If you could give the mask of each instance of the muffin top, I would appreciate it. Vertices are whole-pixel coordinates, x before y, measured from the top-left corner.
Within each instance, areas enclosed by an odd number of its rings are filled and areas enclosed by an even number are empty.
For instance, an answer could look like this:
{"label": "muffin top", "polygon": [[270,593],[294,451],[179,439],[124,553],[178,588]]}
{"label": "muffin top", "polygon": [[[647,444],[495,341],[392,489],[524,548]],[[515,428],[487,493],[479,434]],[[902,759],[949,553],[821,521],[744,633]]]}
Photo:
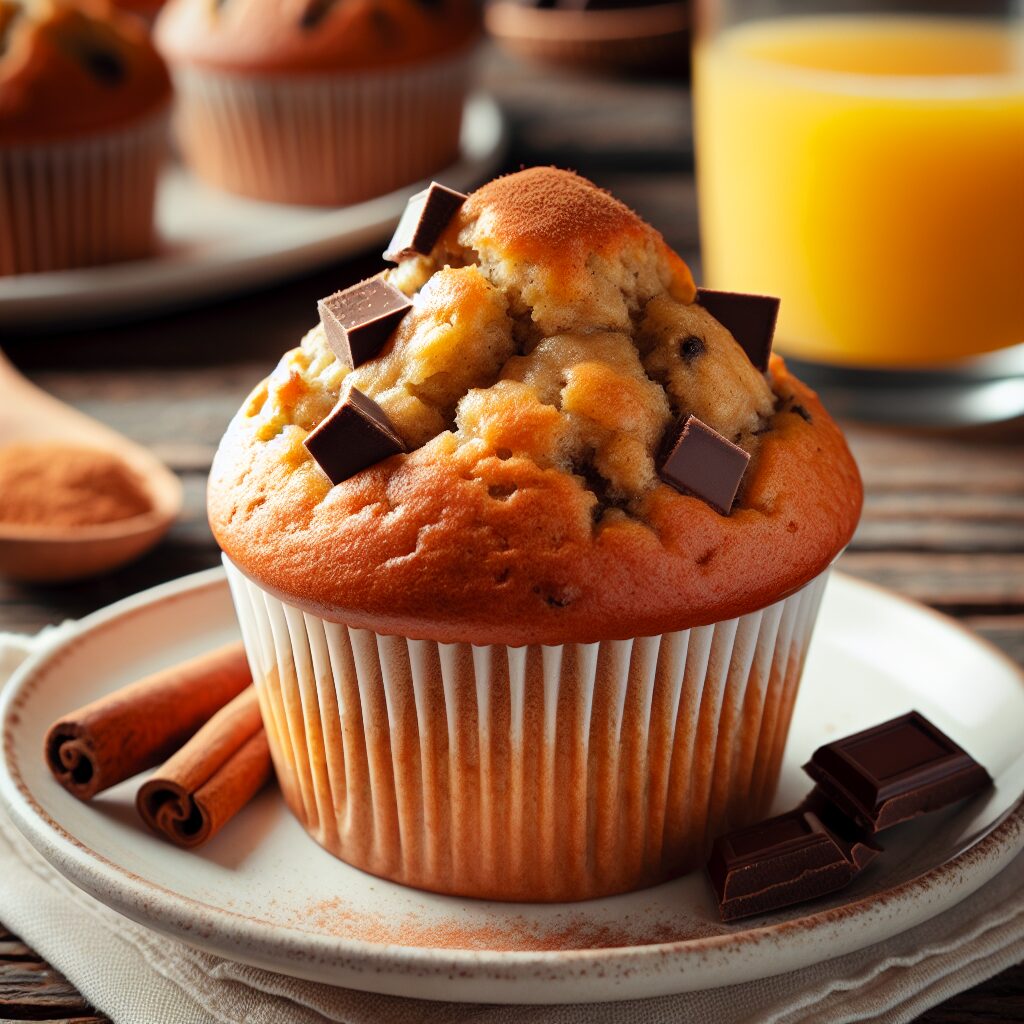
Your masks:
{"label": "muffin top", "polygon": [[152,45],[143,24],[135,17],[115,11],[106,0],[0,0],[0,142],[7,144],[41,142],[82,136],[125,125],[169,105],[171,86],[166,67]]}
{"label": "muffin top", "polygon": [[[726,328],[699,303],[690,271],[656,231],[605,191],[566,171],[537,167],[493,181],[468,197],[427,255],[409,254],[383,278],[411,298],[411,306],[378,353],[352,369],[337,358],[320,324],[246,400],[226,432],[211,470],[209,517],[220,546],[244,573],[283,599],[328,619],[417,638],[507,644],[585,642],[662,633],[744,614],[790,594],[822,571],[850,539],[863,497],[856,466],[835,423],[777,356],[763,374]],[[406,449],[333,485],[304,443],[332,411],[344,384],[377,401]],[[691,415],[750,455],[736,499],[727,512],[662,480],[664,454]]]}
{"label": "muffin top", "polygon": [[480,35],[480,18],[475,0],[218,0],[170,0],[157,21],[156,34],[159,47],[172,63],[197,65],[219,70],[258,73],[319,73],[401,66],[463,50]]}

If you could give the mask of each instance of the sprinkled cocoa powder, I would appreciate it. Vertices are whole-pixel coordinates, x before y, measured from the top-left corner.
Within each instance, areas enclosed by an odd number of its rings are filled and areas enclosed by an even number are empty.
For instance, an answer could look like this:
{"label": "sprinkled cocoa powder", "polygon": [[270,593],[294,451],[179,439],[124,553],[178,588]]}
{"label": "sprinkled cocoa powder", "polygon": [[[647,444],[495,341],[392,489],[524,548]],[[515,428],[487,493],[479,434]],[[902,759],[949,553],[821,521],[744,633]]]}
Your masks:
{"label": "sprinkled cocoa powder", "polygon": [[152,505],[142,482],[131,468],[117,456],[95,449],[49,442],[13,444],[0,448],[0,523],[44,527],[82,527],[123,520],[150,511]]}

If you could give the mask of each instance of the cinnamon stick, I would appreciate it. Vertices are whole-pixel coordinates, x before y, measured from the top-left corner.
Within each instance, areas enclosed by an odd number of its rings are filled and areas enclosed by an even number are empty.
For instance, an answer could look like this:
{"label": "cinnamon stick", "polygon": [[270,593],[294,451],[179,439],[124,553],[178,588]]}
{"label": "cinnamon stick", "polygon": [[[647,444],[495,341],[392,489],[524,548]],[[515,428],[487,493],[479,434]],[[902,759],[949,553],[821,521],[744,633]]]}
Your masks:
{"label": "cinnamon stick", "polygon": [[151,829],[183,847],[194,847],[209,839],[259,791],[271,775],[271,759],[254,687],[249,687],[216,714],[151,778],[142,785],[137,795],[136,806],[142,818]]}
{"label": "cinnamon stick", "polygon": [[56,779],[73,795],[85,800],[129,777],[159,764],[185,743],[208,719],[252,682],[242,644],[231,644],[143,679],[83,707],[51,725],[45,740],[45,758]]}

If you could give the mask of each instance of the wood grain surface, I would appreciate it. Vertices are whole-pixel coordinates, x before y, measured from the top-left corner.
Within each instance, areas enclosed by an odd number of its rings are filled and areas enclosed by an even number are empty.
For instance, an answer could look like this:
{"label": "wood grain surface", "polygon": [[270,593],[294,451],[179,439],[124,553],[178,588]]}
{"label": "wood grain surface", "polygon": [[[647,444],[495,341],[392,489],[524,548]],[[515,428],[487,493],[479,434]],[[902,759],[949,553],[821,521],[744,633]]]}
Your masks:
{"label": "wood grain surface", "polygon": [[[64,587],[21,587],[0,581],[0,629],[33,632],[46,624],[82,615],[154,584],[217,564],[218,556],[203,514],[205,479],[219,435],[247,392],[314,321],[316,299],[380,269],[378,256],[372,253],[256,294],[139,323],[2,338],[8,356],[40,386],[151,448],[182,476],[185,486],[185,513],[164,543],[140,561],[108,577]],[[844,571],[890,587],[958,618],[1019,662],[1024,663],[1024,421],[975,432],[900,432],[844,423],[865,479],[867,497],[863,521],[840,566]],[[616,81],[537,72],[488,52],[482,66],[486,86],[502,101],[511,121],[512,143],[506,167],[550,163],[576,168],[627,201],[659,228],[700,274],[688,93],[681,82]],[[0,930],[0,1024],[5,1020],[103,1022],[62,977],[13,936]],[[1024,967],[1018,966],[924,1014],[922,1024],[1004,1024],[1024,1020]]]}

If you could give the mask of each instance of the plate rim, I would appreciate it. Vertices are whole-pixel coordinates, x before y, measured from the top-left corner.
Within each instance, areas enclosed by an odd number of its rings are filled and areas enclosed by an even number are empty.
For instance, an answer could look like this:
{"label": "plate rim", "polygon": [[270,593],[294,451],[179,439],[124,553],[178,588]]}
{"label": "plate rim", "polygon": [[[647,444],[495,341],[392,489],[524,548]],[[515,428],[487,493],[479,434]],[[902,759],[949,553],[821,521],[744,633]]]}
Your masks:
{"label": "plate rim", "polygon": [[[428,966],[432,971],[493,970],[512,982],[529,980],[529,969],[576,968],[613,961],[628,969],[637,960],[671,961],[677,958],[746,950],[763,941],[816,933],[840,922],[849,942],[830,946],[828,959],[859,949],[879,939],[862,939],[872,911],[883,904],[890,908],[922,909],[921,887],[946,894],[926,905],[924,914],[900,913],[901,926],[888,934],[903,932],[953,906],[990,880],[1024,847],[1024,794],[965,848],[946,861],[899,884],[846,903],[788,920],[718,935],[636,945],[560,950],[486,950],[389,944],[287,928],[270,921],[206,903],[130,871],[82,843],[42,808],[24,780],[12,752],[18,709],[58,660],[101,630],[169,602],[188,599],[198,592],[227,586],[223,568],[215,567],[154,586],[87,615],[53,647],[33,654],[13,673],[0,695],[0,803],[24,837],[60,875],[110,907],[141,924],[218,955],[295,976],[324,981],[322,970],[310,974],[290,952],[349,973],[336,982],[383,993],[395,991],[383,982],[387,975],[411,975]],[[959,632],[1000,661],[1024,688],[1024,669],[1000,649],[952,618],[877,584],[836,571],[843,584],[878,592]],[[740,972],[733,977],[681,987],[675,985],[665,991],[708,989],[798,969],[799,965]],[[202,932],[211,933],[221,924],[223,942],[201,942]],[[534,992],[530,1002],[563,1002],[555,985],[553,999]],[[433,998],[479,1000],[454,990]],[[631,992],[602,998],[632,998]]]}

